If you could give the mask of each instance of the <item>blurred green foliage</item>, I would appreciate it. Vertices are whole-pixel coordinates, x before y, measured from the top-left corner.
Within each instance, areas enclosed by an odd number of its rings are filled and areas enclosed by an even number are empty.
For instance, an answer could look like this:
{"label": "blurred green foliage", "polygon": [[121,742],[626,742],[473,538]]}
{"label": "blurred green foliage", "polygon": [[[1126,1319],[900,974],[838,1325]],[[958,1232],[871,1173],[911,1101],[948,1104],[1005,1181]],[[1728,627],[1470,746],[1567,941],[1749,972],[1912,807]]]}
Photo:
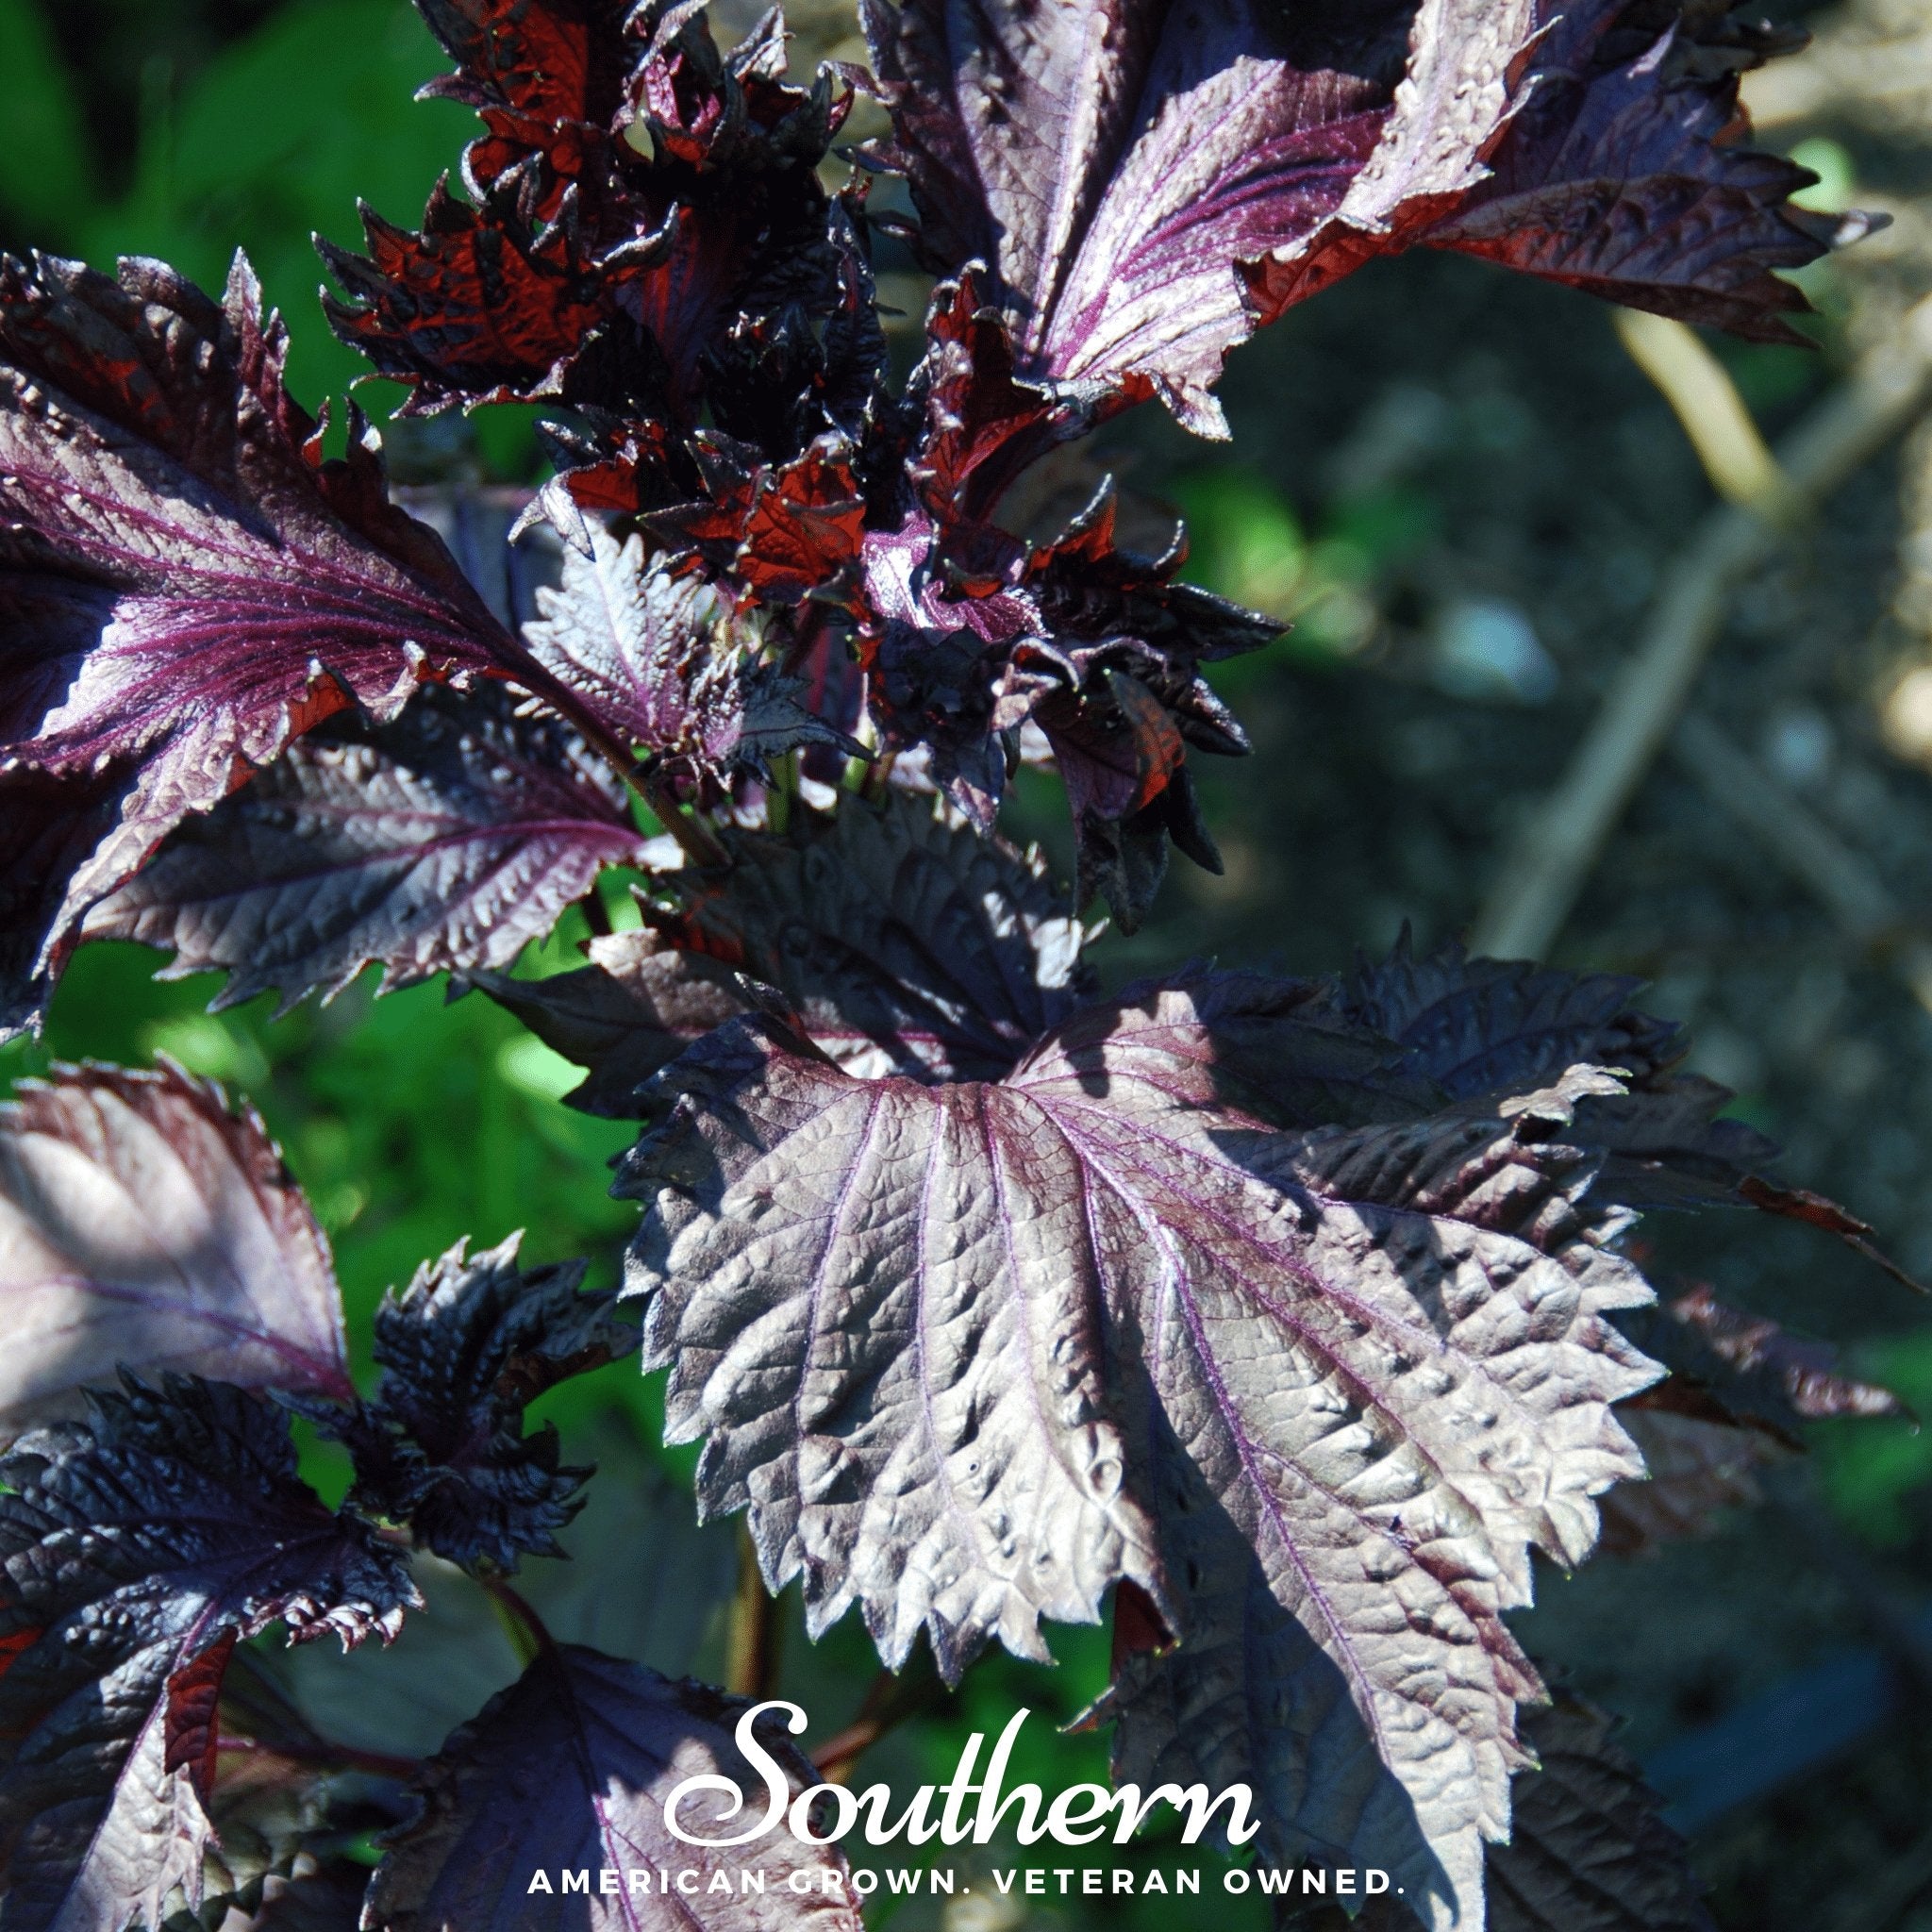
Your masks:
{"label": "blurred green foliage", "polygon": [[1918,1419],[1932,1418],[1932,1332],[1917,1332],[1873,1343],[1859,1352],[1856,1366],[1861,1376],[1892,1390],[1914,1411],[1912,1418],[1838,1423],[1820,1430],[1817,1453],[1825,1492],[1836,1513],[1851,1527],[1877,1544],[1902,1545],[1912,1533],[1911,1503],[1932,1486],[1932,1435]]}
{"label": "blurred green foliage", "polygon": [[[1323,507],[1318,525],[1310,531],[1283,492],[1268,479],[1245,468],[1218,464],[1187,471],[1171,488],[1191,539],[1185,578],[1291,625],[1284,648],[1305,664],[1330,664],[1357,653],[1373,637],[1379,617],[1375,592],[1388,573],[1423,549],[1436,533],[1435,507],[1425,491],[1399,484],[1338,497]],[[1231,692],[1264,673],[1265,658],[1257,656],[1216,667],[1216,688]]]}
{"label": "blurred green foliage", "polygon": [[[132,179],[123,193],[104,193],[105,166],[90,149],[80,105],[81,83],[63,59],[38,0],[0,0],[0,213],[14,237],[103,264],[126,252],[160,256],[205,286],[220,288],[237,247],[244,249],[292,328],[291,385],[306,404],[343,391],[366,367],[327,330],[315,298],[323,275],[309,237],[317,232],[348,243],[359,242],[358,197],[392,219],[413,226],[434,180],[455,163],[477,124],[467,108],[441,101],[415,102],[415,92],[448,64],[414,8],[392,0],[294,0],[189,76],[160,52],[146,60],[133,136]],[[366,405],[381,415],[401,399],[393,385],[373,385]]]}

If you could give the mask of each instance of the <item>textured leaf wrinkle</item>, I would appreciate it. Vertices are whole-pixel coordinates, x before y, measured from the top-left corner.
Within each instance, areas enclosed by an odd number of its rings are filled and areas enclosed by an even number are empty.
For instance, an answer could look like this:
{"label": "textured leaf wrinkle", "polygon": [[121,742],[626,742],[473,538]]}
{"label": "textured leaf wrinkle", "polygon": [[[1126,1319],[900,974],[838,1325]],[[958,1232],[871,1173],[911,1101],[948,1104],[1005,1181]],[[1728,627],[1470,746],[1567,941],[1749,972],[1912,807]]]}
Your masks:
{"label": "textured leaf wrinkle", "polygon": [[[1149,558],[1121,548],[1106,496],[1052,544],[1026,544],[997,521],[1005,490],[1039,456],[1119,408],[1157,396],[1197,431],[1222,433],[1212,388],[1226,351],[1257,326],[1375,254],[1418,244],[1462,248],[1634,303],[1777,339],[1803,298],[1779,275],[1832,239],[1788,198],[1806,175],[1738,141],[1737,73],[1779,44],[1715,9],[1457,0],[1282,15],[1241,0],[1208,6],[869,4],[864,18],[894,133],[863,159],[909,177],[918,250],[942,275],[921,362],[901,393],[889,382],[871,277],[864,184],[829,195],[817,173],[851,103],[851,76],[785,79],[782,23],[721,52],[700,9],[425,0],[424,14],[458,65],[435,92],[475,108],[485,125],[413,233],[369,216],[367,256],[325,247],[345,294],[329,311],[341,336],[410,388],[410,412],[540,398],[564,408],[542,505],[605,587],[575,575],[526,644],[498,625],[433,536],[389,502],[375,433],[358,417],[335,463],[282,385],[286,340],[242,263],[218,304],[157,262],[125,263],[117,280],[40,256],[0,274],[10,536],[0,558],[0,795],[30,830],[0,873],[0,903],[18,916],[0,1023],[31,1024],[87,918],[175,833],[331,715],[357,710],[380,732],[420,683],[504,678],[536,695],[652,798],[693,854],[717,855],[680,809],[724,810],[774,758],[801,747],[824,777],[858,739],[918,758],[984,830],[1028,737],[1058,763],[1078,838],[1078,888],[1135,926],[1158,889],[1169,844],[1217,866],[1187,759],[1247,747],[1203,667],[1266,642],[1274,627],[1178,581],[1184,547]],[[519,919],[538,928],[599,865],[631,856],[596,813],[575,837],[477,839],[468,866],[409,865],[408,841],[360,875],[381,916],[338,903],[308,956],[277,966],[291,993],[379,959],[398,980],[437,969],[497,971]],[[174,895],[117,904],[97,921],[227,966],[287,885],[285,857],[236,834],[240,804]],[[483,934],[475,874],[507,843],[531,885]],[[771,658],[807,675],[806,696],[714,623],[711,596],[761,617]],[[277,783],[312,801],[330,762],[301,756]],[[492,827],[521,819],[515,774],[476,810]],[[655,561],[597,524],[610,515],[663,550]]]}
{"label": "textured leaf wrinkle", "polygon": [[358,1473],[349,1502],[375,1516],[410,1524],[420,1544],[467,1568],[514,1572],[524,1552],[560,1557],[554,1534],[575,1515],[592,1468],[560,1464],[560,1439],[554,1424],[525,1436],[524,1408],[557,1383],[607,1365],[637,1348],[637,1330],[612,1314],[610,1294],[581,1291],[582,1263],[525,1271],[518,1266],[516,1236],[472,1257],[464,1241],[421,1270],[402,1292],[386,1295],[375,1321],[375,1357],[385,1372],[374,1400],[341,1409],[307,1403],[306,1412],[352,1449]]}

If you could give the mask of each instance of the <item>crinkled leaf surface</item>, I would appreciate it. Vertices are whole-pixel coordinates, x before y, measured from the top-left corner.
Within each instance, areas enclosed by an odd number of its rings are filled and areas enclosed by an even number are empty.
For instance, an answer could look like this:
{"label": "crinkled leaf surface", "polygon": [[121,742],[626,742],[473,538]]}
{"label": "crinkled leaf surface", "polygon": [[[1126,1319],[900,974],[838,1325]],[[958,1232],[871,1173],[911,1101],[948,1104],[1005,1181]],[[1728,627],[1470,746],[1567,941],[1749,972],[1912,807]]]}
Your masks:
{"label": "crinkled leaf surface", "polygon": [[1547,0],[1423,0],[1421,5],[1270,9],[1244,0],[1129,6],[1119,0],[1056,0],[1045,6],[871,0],[866,22],[896,127],[881,158],[910,175],[927,252],[943,271],[978,257],[993,270],[996,298],[1014,323],[1021,375],[1039,380],[1163,397],[1190,427],[1224,434],[1210,390],[1226,352],[1255,325],[1378,253],[1429,240],[1662,309],[1780,338],[1778,312],[1804,301],[1769,273],[1823,252],[1816,223],[1783,206],[1803,173],[1735,143],[1735,73],[1675,55],[1676,9],[1647,8],[1648,37],[1623,30],[1627,0],[1558,8]]}
{"label": "crinkled leaf surface", "polygon": [[1464,1100],[1557,1077],[1565,1066],[1581,1060],[1610,1066],[1630,1075],[1623,1090],[1579,1094],[1566,1136],[1605,1156],[1593,1186],[1596,1199],[1634,1208],[1744,1206],[1825,1229],[1915,1291],[1920,1287],[1876,1247],[1874,1228],[1824,1196],[1766,1179],[1763,1171],[1780,1156],[1775,1142],[1724,1111],[1735,1098],[1729,1090],[1678,1066],[1690,1044],[1680,1026],[1642,1014],[1628,1004],[1641,982],[1615,975],[1570,973],[1527,962],[1471,958],[1454,943],[1417,960],[1405,939],[1385,963],[1359,966],[1332,991],[1336,1011],[1342,1021],[1388,1035],[1402,1050],[1377,1085],[1376,1107],[1423,1112],[1437,1099]]}
{"label": "crinkled leaf surface", "polygon": [[111,1384],[118,1367],[194,1371],[231,1382],[337,1396],[348,1393],[341,1305],[326,1243],[256,1114],[230,1111],[220,1091],[166,1063],[152,1074],[95,1065],[57,1069],[47,1082],[25,1081],[0,1112],[0,1290],[7,1345],[0,1366],[0,1430],[12,1431],[47,1415],[78,1412],[82,1386]]}
{"label": "crinkled leaf surface", "polygon": [[[823,79],[810,92],[785,85],[782,29],[759,28],[722,57],[698,8],[640,9],[603,0],[423,0],[419,8],[458,65],[433,92],[476,108],[487,130],[463,155],[464,200],[440,183],[414,234],[365,211],[366,257],[325,243],[322,251],[350,299],[326,303],[336,331],[385,373],[412,386],[412,414],[479,401],[551,397],[694,427],[707,373],[739,335],[777,326],[794,301],[821,319],[839,308],[837,256],[827,229],[828,199],[814,172],[850,102]],[[729,417],[728,384],[713,413]]]}
{"label": "crinkled leaf surface", "polygon": [[182,817],[207,808],[308,725],[356,701],[387,717],[423,678],[521,664],[521,656],[431,533],[388,502],[374,436],[358,427],[345,460],[324,462],[313,425],[283,390],[286,336],[240,259],[221,305],[156,261],[128,261],[116,281],[71,262],[0,262],[0,767],[23,766],[72,781],[82,804],[112,770],[119,820],[86,858],[50,849],[46,862],[68,874],[30,971],[55,967],[86,907],[126,878]]}
{"label": "crinkled leaf surface", "polygon": [[[733,1022],[659,1076],[676,1109],[629,1158],[618,1187],[650,1204],[629,1260],[629,1288],[647,1296],[645,1362],[672,1365],[666,1424],[675,1440],[705,1436],[698,1491],[707,1510],[745,1507],[771,1584],[801,1576],[814,1631],[857,1601],[889,1661],[903,1660],[922,1624],[949,1676],[990,1637],[1041,1657],[1041,1617],[1091,1620],[1111,1585],[1133,1582],[1186,1637],[1187,1669],[1235,1675],[1166,1699],[1242,1712],[1232,1737],[1189,1723],[1184,1747],[1218,1757],[1209,1786],[1245,1778],[1265,1793],[1271,1832],[1324,1855],[1366,1842],[1449,1909],[1479,1889],[1480,1836],[1506,1828],[1515,1701],[1536,1683],[1499,1614],[1528,1598],[1530,1545],[1575,1561],[1595,1540],[1594,1494],[1641,1467],[1608,1407],[1657,1374],[1604,1319],[1650,1292],[1604,1244],[1623,1224],[1578,1208],[1592,1163],[1549,1135],[1605,1076],[1586,1072],[1505,1114],[1465,1110],[1385,1127],[1272,1134],[1218,1091],[1213,990],[1195,984],[1080,1012],[997,1084],[854,1080],[774,1020]],[[1242,1625],[1258,1614],[1324,1689],[1347,1777],[1313,1779],[1288,1706],[1271,1719]],[[1374,1805],[1358,1838],[1305,1828],[1304,1808]],[[1231,1613],[1235,1639],[1211,1656],[1193,1647]],[[1161,1750],[1159,1698],[1139,1758]],[[1253,1059],[1257,1001],[1239,1005]]]}
{"label": "crinkled leaf surface", "polygon": [[198,1903],[208,1823],[205,1808],[208,1720],[227,1647],[280,1619],[298,1641],[335,1630],[346,1644],[394,1633],[414,1595],[402,1553],[380,1542],[366,1524],[328,1510],[299,1479],[287,1414],[262,1397],[224,1385],[171,1376],[156,1390],[130,1380],[124,1393],[97,1393],[88,1422],[57,1424],[22,1439],[0,1466],[0,1879],[9,1924],[29,1932],[121,1932],[130,1920],[151,1924],[173,1891]]}
{"label": "crinkled leaf surface", "polygon": [[806,711],[791,682],[756,659],[758,633],[733,620],[720,594],[696,577],[676,577],[648,561],[641,538],[621,543],[601,527],[591,527],[591,555],[567,551],[561,589],[537,592],[542,618],[525,630],[532,655],[564,682],[590,696],[616,737],[676,776],[715,789],[734,772],[762,772],[772,758],[802,744],[849,745],[850,741]]}
{"label": "crinkled leaf surface", "polygon": [[1784,318],[1809,306],[1796,288],[1774,272],[1804,266],[1839,238],[1857,239],[1865,219],[1821,216],[1791,206],[1789,197],[1808,184],[1807,170],[1745,145],[1737,75],[1790,42],[1776,29],[1732,18],[1732,7],[1683,4],[1663,8],[1609,0],[1580,6],[1537,0],[1538,41],[1510,120],[1490,158],[1490,173],[1449,218],[1425,231],[1422,239],[1660,313],[1771,341],[1807,342]]}
{"label": "crinkled leaf surface", "polygon": [[641,1111],[639,1086],[704,1032],[748,1008],[736,974],[779,990],[821,1049],[859,1075],[894,1072],[918,1080],[998,1076],[1091,988],[1079,957],[1084,931],[1039,856],[981,836],[930,798],[894,794],[879,807],[843,794],[831,814],[799,811],[783,838],[724,834],[729,871],[674,874],[661,881],[672,905],[645,907],[653,926],[591,942],[591,967],[533,983],[488,975],[478,982],[558,1051],[591,1070],[571,1102],[591,1111],[636,1118]]}
{"label": "crinkled leaf surface", "polygon": [[[249,1647],[227,1656],[217,1688],[213,1788],[206,1803],[213,1832],[204,1858],[204,1908],[226,1899],[234,1911],[245,1913],[256,1902],[283,1888],[291,1872],[316,1864],[304,1851],[305,1840],[327,1825],[334,1781],[328,1771],[327,1741],[271,1681]],[[367,1868],[353,1868],[366,1887]]]}
{"label": "crinkled leaf surface", "polygon": [[1516,1780],[1512,1840],[1489,1851],[1488,1932],[1715,1932],[1683,1840],[1658,1815],[1661,1801],[1644,1786],[1637,1767],[1612,1739],[1616,1722],[1578,1699],[1561,1695],[1552,1707],[1528,1713],[1526,1731],[1541,1765]]}
{"label": "crinkled leaf surface", "polygon": [[1580,1061],[1616,1067],[1638,1078],[1659,1071],[1681,1058],[1686,1046],[1681,1028],[1641,1013],[1629,1004],[1643,983],[1636,978],[1606,974],[1574,974],[1528,962],[1472,958],[1454,942],[1418,959],[1406,934],[1385,962],[1359,964],[1344,982],[1342,1003],[1350,1019],[1387,1037],[1405,1050],[1405,1069],[1427,1080],[1456,1100],[1534,1085]]}
{"label": "crinkled leaf surface", "polygon": [[167,977],[223,968],[229,977],[218,1004],[237,1004],[275,987],[291,1003],[312,990],[334,994],[372,962],[382,965],[386,989],[410,984],[441,972],[506,967],[591,887],[604,865],[641,863],[643,846],[618,779],[567,727],[545,716],[517,716],[510,699],[492,685],[463,695],[429,688],[389,724],[330,721],[208,813],[185,823],[140,874],[87,917],[86,936],[138,940],[174,952]]}
{"label": "crinkled leaf surface", "polygon": [[638,1330],[613,1313],[613,1295],[580,1291],[583,1263],[525,1271],[517,1262],[520,1236],[472,1257],[460,1242],[382,1304],[375,1317],[375,1356],[385,1372],[375,1400],[333,1422],[357,1457],[356,1505],[375,1514],[409,1522],[420,1543],[452,1561],[514,1571],[523,1551],[559,1556],[554,1534],[575,1515],[590,1468],[559,1466],[559,1438],[553,1424],[525,1437],[523,1409],[558,1381],[607,1365],[638,1347]]}
{"label": "crinkled leaf surface", "polygon": [[876,807],[846,794],[830,814],[804,813],[784,840],[725,837],[731,870],[678,876],[672,910],[658,917],[658,930],[678,946],[730,966],[780,991],[802,1017],[813,1040],[850,1072],[863,1075],[891,1071],[924,1080],[998,1076],[1091,990],[1091,973],[1079,963],[1084,930],[1040,856],[985,837],[928,798],[900,794]]}
{"label": "crinkled leaf surface", "polygon": [[[737,1748],[734,1734],[744,1702],[572,1645],[541,1653],[522,1678],[453,1735],[424,1774],[421,1816],[396,1838],[373,1884],[364,1925],[372,1932],[434,1932],[458,1924],[468,1932],[776,1932],[776,1928],[809,1927],[815,1932],[859,1932],[859,1912],[845,1897],[846,1862],[837,1847],[805,1843],[782,1825],[754,1847],[722,1852],[674,1840],[661,1819],[663,1800],[686,1777],[709,1776],[738,1787],[729,1799],[715,1789],[688,1799],[679,1822],[703,1836],[722,1835],[735,1806],[761,1817],[765,1784]],[[759,1740],[784,1766],[795,1790],[818,1780],[769,1716]],[[589,1895],[528,1894],[529,1874],[536,1869],[591,1873]],[[694,1893],[659,1892],[660,1874],[690,1869],[701,1874]],[[766,1873],[766,1893],[740,1895],[737,1872],[753,1865]],[[600,1892],[598,1874],[619,1873],[617,1895]],[[729,1874],[726,1894],[704,1889],[719,1870]],[[797,1890],[786,1883],[796,1873],[806,1880]]]}

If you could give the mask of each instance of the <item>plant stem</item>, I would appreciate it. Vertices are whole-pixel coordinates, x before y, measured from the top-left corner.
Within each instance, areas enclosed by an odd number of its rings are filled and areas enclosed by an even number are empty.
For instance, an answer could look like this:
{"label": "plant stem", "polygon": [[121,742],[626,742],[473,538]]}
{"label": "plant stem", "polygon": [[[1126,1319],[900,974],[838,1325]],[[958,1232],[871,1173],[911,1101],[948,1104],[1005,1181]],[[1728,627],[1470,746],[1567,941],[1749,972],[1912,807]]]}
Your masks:
{"label": "plant stem", "polygon": [[683,809],[659,778],[637,769],[634,762],[625,775],[691,863],[702,869],[716,869],[729,863],[725,848],[708,825]]}
{"label": "plant stem", "polygon": [[901,1673],[882,1668],[873,1679],[855,1720],[810,1753],[814,1766],[827,1784],[848,1783],[862,1754],[892,1729],[933,1707],[948,1693],[927,1650],[920,1649]]}
{"label": "plant stem", "polygon": [[222,1753],[250,1754],[275,1757],[291,1763],[361,1772],[404,1781],[412,1779],[422,1768],[420,1759],[364,1750],[334,1742],[321,1742],[310,1745],[295,1743],[271,1743],[257,1740],[222,1737],[216,1748]]}
{"label": "plant stem", "polygon": [[748,1525],[741,1516],[738,1523],[738,1576],[727,1639],[726,1688],[736,1695],[757,1699],[769,1695],[776,1680],[780,1638],[775,1603],[766,1589]]}
{"label": "plant stem", "polygon": [[555,1648],[554,1641],[535,1608],[506,1581],[499,1577],[484,1577],[481,1582],[516,1653],[519,1662],[526,1667],[541,1655]]}
{"label": "plant stem", "polygon": [[[1611,684],[1596,719],[1556,789],[1525,822],[1524,833],[1499,867],[1491,896],[1474,924],[1473,950],[1501,957],[1541,958],[1560,931],[1608,837],[1655,758],[1669,739],[1727,613],[1733,589],[1774,558],[1789,532],[1782,519],[1727,502],[1712,511],[1668,573],[1644,635]],[[1792,493],[1784,503],[1810,511],[1918,417],[1932,395],[1932,298],[1910,309],[1894,337],[1875,351],[1780,444],[1776,462]]]}
{"label": "plant stem", "polygon": [[877,804],[887,796],[897,754],[893,752],[885,752],[876,757],[871,765],[865,767],[861,782],[858,788],[860,795],[870,803]]}

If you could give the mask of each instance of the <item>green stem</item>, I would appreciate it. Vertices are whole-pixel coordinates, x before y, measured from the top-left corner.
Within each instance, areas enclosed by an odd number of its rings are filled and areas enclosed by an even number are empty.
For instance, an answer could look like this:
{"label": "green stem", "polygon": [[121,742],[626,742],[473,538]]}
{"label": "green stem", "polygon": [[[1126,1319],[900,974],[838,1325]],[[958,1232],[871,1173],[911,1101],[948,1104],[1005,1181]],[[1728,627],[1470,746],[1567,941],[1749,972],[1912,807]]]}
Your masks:
{"label": "green stem", "polygon": [[525,1668],[541,1655],[555,1648],[554,1641],[535,1608],[503,1578],[487,1576],[480,1581],[520,1661]]}
{"label": "green stem", "polygon": [[774,1602],[765,1586],[749,1529],[742,1517],[738,1522],[738,1576],[727,1638],[726,1688],[735,1694],[756,1700],[769,1695],[776,1682],[779,1657],[780,1633]]}

